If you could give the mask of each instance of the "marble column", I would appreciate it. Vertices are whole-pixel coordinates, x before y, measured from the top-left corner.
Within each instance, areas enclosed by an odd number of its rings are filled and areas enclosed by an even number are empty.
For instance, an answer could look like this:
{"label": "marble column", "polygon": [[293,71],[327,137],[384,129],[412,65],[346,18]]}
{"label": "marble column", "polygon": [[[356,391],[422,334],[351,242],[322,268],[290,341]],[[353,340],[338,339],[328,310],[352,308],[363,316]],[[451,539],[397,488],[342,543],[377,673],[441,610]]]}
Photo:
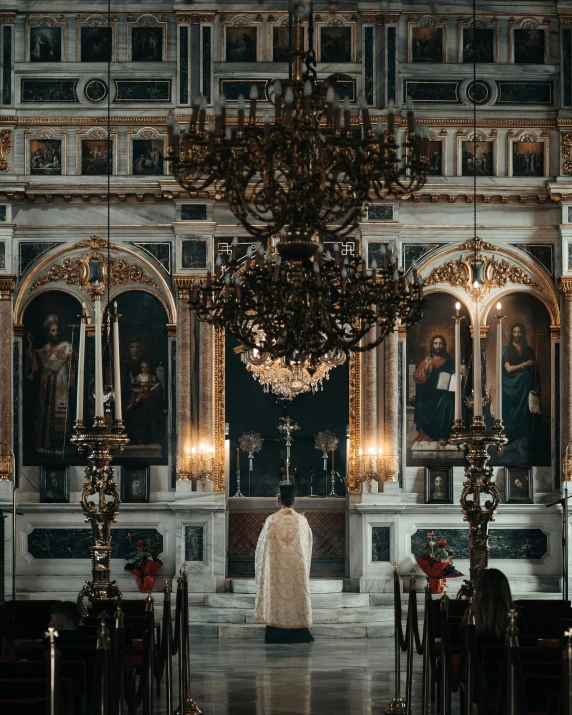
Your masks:
{"label": "marble column", "polygon": [[199,377],[199,423],[198,427],[199,437],[199,442],[207,446],[214,446],[214,418],[213,401],[214,379],[214,329],[211,325],[201,322],[198,329],[199,341],[198,351]]}
{"label": "marble column", "polygon": [[[13,320],[12,299],[15,287],[15,276],[0,276],[0,363],[3,367],[2,378],[0,385],[0,444],[0,449],[4,453],[13,447],[13,437],[12,433],[13,423],[13,387],[12,344],[13,332],[12,328]],[[11,498],[12,488],[12,482],[2,482],[0,490],[0,501],[6,501]]]}
{"label": "marble column", "polygon": [[398,427],[399,411],[399,401],[398,378],[399,374],[398,365],[398,333],[396,329],[386,337],[384,341],[384,376],[385,388],[384,421],[385,443],[383,446],[385,455],[397,456],[399,453],[399,431]]}
{"label": "marble column", "polygon": [[560,335],[561,347],[561,365],[565,366],[562,371],[561,406],[561,452],[564,456],[568,444],[572,441],[572,381],[569,367],[572,361],[572,277],[562,276],[559,281],[560,289],[564,297]]}
{"label": "marble column", "polygon": [[190,291],[192,278],[184,276],[174,276],[174,284],[178,294],[177,317],[177,388],[176,392],[177,402],[177,451],[179,455],[192,447],[191,420],[191,315],[189,305]]}

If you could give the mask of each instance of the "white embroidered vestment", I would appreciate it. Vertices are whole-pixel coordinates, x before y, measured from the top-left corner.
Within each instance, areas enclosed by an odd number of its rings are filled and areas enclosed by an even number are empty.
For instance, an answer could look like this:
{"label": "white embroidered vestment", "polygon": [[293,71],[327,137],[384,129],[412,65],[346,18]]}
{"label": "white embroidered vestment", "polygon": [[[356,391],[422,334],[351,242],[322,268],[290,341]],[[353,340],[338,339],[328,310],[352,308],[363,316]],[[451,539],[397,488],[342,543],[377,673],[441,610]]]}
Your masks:
{"label": "white embroidered vestment", "polygon": [[312,550],[312,532],[305,517],[288,507],[268,517],[260,534],[257,546],[255,564],[257,591],[255,609],[255,617],[268,625],[280,628],[304,628],[312,625],[312,617],[309,578]]}

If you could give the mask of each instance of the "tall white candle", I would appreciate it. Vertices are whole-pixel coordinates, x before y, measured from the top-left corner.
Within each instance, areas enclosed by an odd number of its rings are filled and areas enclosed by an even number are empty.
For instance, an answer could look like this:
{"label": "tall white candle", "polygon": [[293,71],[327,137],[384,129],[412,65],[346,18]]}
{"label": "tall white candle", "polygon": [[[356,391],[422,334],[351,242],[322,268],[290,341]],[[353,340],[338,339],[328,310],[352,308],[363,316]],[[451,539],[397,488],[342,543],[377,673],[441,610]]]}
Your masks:
{"label": "tall white candle", "polygon": [[496,411],[496,420],[502,420],[502,372],[503,368],[502,363],[502,325],[501,304],[500,302],[496,305],[498,312],[497,321],[497,388]]}
{"label": "tall white candle", "polygon": [[76,410],[76,421],[83,421],[84,417],[84,382],[85,360],[85,346],[86,324],[87,319],[86,310],[86,304],[85,301],[82,305],[82,312],[80,326],[79,344],[78,365],[77,393]]}
{"label": "tall white candle", "polygon": [[455,331],[455,420],[462,420],[461,386],[461,344],[460,321],[459,313],[461,305],[458,301],[456,304]]}
{"label": "tall white candle", "polygon": [[474,284],[475,292],[475,313],[473,337],[473,353],[474,351],[473,367],[474,381],[473,379],[474,391],[474,406],[473,417],[482,417],[482,392],[481,369],[481,351],[480,328],[480,316],[478,294],[479,283],[476,280]]}
{"label": "tall white candle", "polygon": [[114,362],[114,386],[115,408],[115,420],[117,421],[122,420],[121,380],[120,371],[119,329],[118,324],[119,319],[116,302],[114,302],[113,325]]}
{"label": "tall white candle", "polygon": [[95,418],[104,417],[103,388],[102,355],[102,334],[101,311],[101,300],[100,296],[96,296],[95,303]]}

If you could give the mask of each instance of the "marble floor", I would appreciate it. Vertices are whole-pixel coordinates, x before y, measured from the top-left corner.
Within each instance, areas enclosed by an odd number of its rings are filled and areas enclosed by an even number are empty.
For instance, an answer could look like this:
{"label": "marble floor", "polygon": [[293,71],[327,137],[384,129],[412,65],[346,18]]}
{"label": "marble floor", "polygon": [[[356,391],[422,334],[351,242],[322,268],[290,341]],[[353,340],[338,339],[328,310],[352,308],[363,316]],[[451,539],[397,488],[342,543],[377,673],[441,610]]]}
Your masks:
{"label": "marble floor", "polygon": [[[394,676],[392,639],[329,640],[307,645],[269,646],[259,642],[206,639],[192,645],[191,656],[192,680],[192,696],[205,715],[381,715],[392,697]],[[421,658],[416,655],[414,662],[414,696],[412,700],[412,715],[420,714]],[[165,712],[163,706],[156,709],[156,715]]]}

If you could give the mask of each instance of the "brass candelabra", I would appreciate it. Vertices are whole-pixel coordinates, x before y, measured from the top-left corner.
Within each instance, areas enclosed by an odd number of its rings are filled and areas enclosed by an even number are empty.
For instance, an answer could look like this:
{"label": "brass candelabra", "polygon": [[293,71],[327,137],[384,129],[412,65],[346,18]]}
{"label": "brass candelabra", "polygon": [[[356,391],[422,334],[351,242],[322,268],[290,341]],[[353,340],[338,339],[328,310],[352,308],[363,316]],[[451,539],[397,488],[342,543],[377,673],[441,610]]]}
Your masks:
{"label": "brass candelabra", "polygon": [[116,582],[110,580],[111,554],[111,525],[116,522],[120,504],[120,500],[117,485],[114,481],[114,469],[110,466],[112,459],[112,451],[121,452],[129,441],[122,420],[116,420],[111,431],[106,425],[104,418],[96,417],[91,431],[87,431],[82,420],[76,421],[71,441],[77,445],[80,453],[86,452],[89,465],[85,472],[86,476],[81,499],[81,504],[85,519],[91,526],[91,546],[92,580],[87,582],[78,594],[77,603],[83,614],[88,610],[83,601],[87,598],[92,605],[108,603],[122,597],[122,593]]}
{"label": "brass candelabra", "polygon": [[[480,572],[488,567],[489,546],[488,541],[488,530],[490,522],[494,520],[496,509],[499,503],[499,494],[497,486],[492,480],[493,472],[492,467],[487,465],[489,458],[488,448],[493,445],[498,451],[508,441],[504,435],[502,420],[494,419],[492,430],[487,430],[483,418],[479,416],[472,419],[471,426],[467,429],[461,419],[455,420],[452,434],[449,441],[459,447],[466,445],[466,459],[468,464],[465,468],[466,480],[463,485],[460,501],[465,521],[469,524],[470,581],[464,583],[459,592],[459,597],[471,596],[478,580]],[[482,502],[485,496],[490,498]]]}

